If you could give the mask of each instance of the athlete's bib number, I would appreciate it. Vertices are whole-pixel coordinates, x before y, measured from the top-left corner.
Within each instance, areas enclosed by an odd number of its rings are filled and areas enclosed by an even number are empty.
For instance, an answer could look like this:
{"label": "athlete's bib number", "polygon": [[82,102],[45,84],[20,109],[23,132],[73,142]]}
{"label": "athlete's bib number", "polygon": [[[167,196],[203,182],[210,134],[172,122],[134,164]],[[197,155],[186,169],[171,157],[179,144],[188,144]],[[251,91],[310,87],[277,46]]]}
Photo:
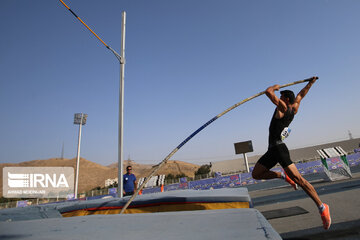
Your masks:
{"label": "athlete's bib number", "polygon": [[284,140],[290,135],[291,129],[287,127],[285,127],[281,133],[281,140],[283,141]]}

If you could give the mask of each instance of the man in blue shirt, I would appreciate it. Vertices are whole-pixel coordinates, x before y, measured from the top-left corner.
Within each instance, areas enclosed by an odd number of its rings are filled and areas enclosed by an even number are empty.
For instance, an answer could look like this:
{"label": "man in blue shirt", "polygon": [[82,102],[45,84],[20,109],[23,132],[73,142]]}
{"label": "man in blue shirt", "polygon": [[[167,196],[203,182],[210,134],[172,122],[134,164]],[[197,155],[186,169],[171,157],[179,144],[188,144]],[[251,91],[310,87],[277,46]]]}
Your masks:
{"label": "man in blue shirt", "polygon": [[137,188],[136,178],[134,174],[131,173],[132,169],[132,167],[131,166],[127,166],[126,170],[126,174],[123,175],[123,195],[125,196],[129,196],[134,194],[134,192]]}

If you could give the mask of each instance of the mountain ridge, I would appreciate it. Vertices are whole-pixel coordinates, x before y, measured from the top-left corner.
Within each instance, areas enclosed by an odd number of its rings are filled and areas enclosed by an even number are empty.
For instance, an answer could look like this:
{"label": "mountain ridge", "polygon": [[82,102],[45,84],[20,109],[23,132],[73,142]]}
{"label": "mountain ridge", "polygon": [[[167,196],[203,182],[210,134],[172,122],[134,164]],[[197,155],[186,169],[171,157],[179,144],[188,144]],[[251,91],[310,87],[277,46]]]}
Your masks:
{"label": "mountain ridge", "polygon": [[[118,174],[117,163],[115,163],[105,166],[88,160],[84,158],[80,158],[79,179],[79,184],[78,188],[80,193],[88,191],[97,187],[105,187],[105,179],[112,179],[117,178]],[[26,161],[18,163],[0,163],[0,181],[1,187],[3,180],[3,168],[6,167],[73,167],[75,176],[76,162],[76,158],[70,159],[52,158],[48,159]],[[180,174],[184,174],[190,177],[193,177],[195,172],[200,166],[198,165],[176,160],[170,160],[156,175],[164,175],[171,174],[175,175]],[[138,179],[147,176],[155,165],[147,164],[141,164],[131,160],[125,160],[123,163],[124,174],[126,166],[131,165],[133,169],[133,172]],[[3,187],[0,188],[0,196],[2,196]]]}

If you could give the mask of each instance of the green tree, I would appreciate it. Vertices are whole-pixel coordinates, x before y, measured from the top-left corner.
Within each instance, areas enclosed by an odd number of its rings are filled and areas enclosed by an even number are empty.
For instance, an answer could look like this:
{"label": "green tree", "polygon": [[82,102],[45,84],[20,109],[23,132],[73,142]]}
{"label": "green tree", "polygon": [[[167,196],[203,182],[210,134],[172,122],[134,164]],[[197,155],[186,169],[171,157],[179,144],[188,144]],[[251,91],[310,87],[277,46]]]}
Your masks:
{"label": "green tree", "polygon": [[207,164],[203,165],[201,165],[199,169],[195,172],[195,175],[202,175],[209,174],[211,170],[211,165]]}
{"label": "green tree", "polygon": [[179,174],[178,173],[175,177],[175,178],[179,178],[188,177],[183,173]]}
{"label": "green tree", "polygon": [[168,176],[167,174],[165,178],[168,179],[175,179],[175,176],[173,174],[169,173]]}

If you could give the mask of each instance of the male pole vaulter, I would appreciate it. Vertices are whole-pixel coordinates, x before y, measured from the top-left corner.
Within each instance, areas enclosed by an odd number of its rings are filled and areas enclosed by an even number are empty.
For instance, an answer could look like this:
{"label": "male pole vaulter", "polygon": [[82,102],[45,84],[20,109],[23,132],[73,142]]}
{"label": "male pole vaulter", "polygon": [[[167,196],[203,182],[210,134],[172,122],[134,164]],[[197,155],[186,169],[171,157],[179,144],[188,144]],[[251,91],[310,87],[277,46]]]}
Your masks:
{"label": "male pole vaulter", "polygon": [[[297,190],[297,185],[301,186],[303,189],[315,203],[319,209],[323,223],[324,230],[330,229],[331,221],[329,206],[321,201],[315,189],[307,180],[303,178],[290,158],[290,155],[287,147],[283,141],[289,134],[290,130],[288,127],[298,111],[299,107],[301,101],[318,78],[314,76],[305,87],[300,91],[296,97],[292,91],[288,90],[280,91],[281,96],[280,99],[276,96],[275,91],[279,90],[279,85],[275,85],[267,88],[265,92],[267,96],[276,106],[269,128],[269,142],[268,151],[259,159],[254,168],[252,173],[252,177],[257,180],[264,179],[282,178],[290,184]],[[278,163],[284,168],[284,172],[275,172],[270,170]]]}

